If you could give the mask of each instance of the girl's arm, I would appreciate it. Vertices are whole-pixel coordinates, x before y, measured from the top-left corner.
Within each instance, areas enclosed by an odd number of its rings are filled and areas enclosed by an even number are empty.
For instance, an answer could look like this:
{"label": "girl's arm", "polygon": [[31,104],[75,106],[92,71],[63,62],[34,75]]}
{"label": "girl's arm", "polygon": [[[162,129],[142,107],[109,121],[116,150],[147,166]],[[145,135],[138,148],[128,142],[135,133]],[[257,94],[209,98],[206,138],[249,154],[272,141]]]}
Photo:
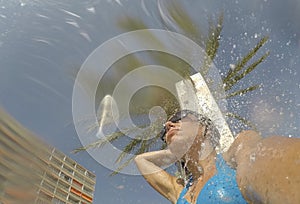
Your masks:
{"label": "girl's arm", "polygon": [[299,203],[300,199],[299,188],[300,190],[300,138],[291,138],[280,136],[271,136],[263,138],[257,133],[253,131],[244,131],[238,135],[232,146],[226,154],[229,163],[233,163],[236,168],[237,174],[237,181],[242,193],[246,200],[250,203]]}
{"label": "girl's arm", "polygon": [[169,149],[165,150],[150,152],[144,153],[135,157],[135,162],[139,170],[148,183],[157,191],[169,200],[175,204],[179,195],[183,188],[183,186],[177,183],[177,178],[171,175],[161,168],[161,167],[169,165],[173,163],[178,159],[174,156]]}

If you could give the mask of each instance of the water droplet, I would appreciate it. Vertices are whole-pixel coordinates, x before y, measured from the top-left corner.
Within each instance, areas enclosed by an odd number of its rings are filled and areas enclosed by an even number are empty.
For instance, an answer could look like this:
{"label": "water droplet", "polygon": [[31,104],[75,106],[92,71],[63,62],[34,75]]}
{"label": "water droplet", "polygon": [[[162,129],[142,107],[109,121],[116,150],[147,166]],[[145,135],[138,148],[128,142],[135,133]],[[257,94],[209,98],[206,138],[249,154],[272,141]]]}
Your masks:
{"label": "water droplet", "polygon": [[230,64],[229,67],[230,65],[230,69],[234,70],[236,68],[235,64]]}
{"label": "water droplet", "polygon": [[253,154],[250,154],[249,158],[251,162],[255,162],[256,157],[255,153],[251,153]]}
{"label": "water droplet", "polygon": [[94,7],[90,7],[86,9],[88,10],[86,11],[88,11],[95,14],[96,12]]}

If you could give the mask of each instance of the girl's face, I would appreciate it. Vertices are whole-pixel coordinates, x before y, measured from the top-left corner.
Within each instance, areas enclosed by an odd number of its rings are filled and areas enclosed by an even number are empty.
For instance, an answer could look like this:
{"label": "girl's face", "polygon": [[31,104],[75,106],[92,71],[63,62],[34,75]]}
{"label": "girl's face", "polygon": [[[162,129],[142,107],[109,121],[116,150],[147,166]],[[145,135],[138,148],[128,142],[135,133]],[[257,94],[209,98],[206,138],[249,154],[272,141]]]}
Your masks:
{"label": "girl's face", "polygon": [[[181,157],[189,150],[194,143],[198,143],[198,140],[202,138],[198,136],[202,136],[202,127],[198,122],[196,117],[190,114],[189,115],[182,119],[176,122],[173,122],[169,121],[165,124],[166,128],[166,142],[171,151],[177,155]],[[198,148],[201,145],[197,145]]]}

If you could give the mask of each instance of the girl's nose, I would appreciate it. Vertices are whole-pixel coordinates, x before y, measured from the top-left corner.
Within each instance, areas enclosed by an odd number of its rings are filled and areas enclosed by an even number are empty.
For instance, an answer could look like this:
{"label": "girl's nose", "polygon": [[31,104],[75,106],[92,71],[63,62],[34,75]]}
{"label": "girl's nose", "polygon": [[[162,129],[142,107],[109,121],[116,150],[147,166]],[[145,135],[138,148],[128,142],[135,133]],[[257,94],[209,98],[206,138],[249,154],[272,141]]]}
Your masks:
{"label": "girl's nose", "polygon": [[175,127],[175,124],[170,121],[169,121],[165,123],[166,131],[167,132],[173,127]]}

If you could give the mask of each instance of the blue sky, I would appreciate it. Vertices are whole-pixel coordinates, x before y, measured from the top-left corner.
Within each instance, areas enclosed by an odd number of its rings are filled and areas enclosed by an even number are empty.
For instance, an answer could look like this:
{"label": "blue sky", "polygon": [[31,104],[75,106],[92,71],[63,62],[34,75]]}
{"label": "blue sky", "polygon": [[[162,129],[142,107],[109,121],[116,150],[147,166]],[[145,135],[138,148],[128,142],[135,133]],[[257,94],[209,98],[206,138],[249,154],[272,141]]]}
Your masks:
{"label": "blue sky", "polygon": [[[96,174],[97,180],[95,199],[95,204],[133,203],[160,204],[169,203],[157,193],[139,176],[118,175],[113,177],[107,176],[112,172],[100,165],[85,152],[74,155],[69,152],[81,145],[73,125],[71,104],[72,104],[73,71],[78,69],[91,52],[105,41],[124,32],[116,26],[116,19],[129,14],[146,21],[151,28],[160,28],[156,1],[100,0],[48,0],[42,1],[12,0],[10,1],[0,1],[0,26],[1,30],[0,41],[0,105],[4,108],[20,122],[50,144],[56,147]],[[300,64],[300,0],[259,0],[247,1],[237,0],[233,1],[209,0],[187,0],[184,4],[185,8],[196,22],[197,26],[206,27],[208,16],[217,16],[222,10],[224,14],[224,26],[220,41],[220,48],[215,64],[221,73],[226,71],[228,67],[257,43],[259,38],[266,35],[270,35],[270,41],[262,48],[261,54],[270,49],[271,54],[251,75],[246,78],[241,87],[254,83],[262,83],[262,89],[243,98],[238,98],[230,103],[229,109],[237,109],[251,120],[258,124],[258,128],[266,135],[275,134],[298,137],[300,116],[299,114],[300,100],[299,90],[300,86],[299,68]]]}

